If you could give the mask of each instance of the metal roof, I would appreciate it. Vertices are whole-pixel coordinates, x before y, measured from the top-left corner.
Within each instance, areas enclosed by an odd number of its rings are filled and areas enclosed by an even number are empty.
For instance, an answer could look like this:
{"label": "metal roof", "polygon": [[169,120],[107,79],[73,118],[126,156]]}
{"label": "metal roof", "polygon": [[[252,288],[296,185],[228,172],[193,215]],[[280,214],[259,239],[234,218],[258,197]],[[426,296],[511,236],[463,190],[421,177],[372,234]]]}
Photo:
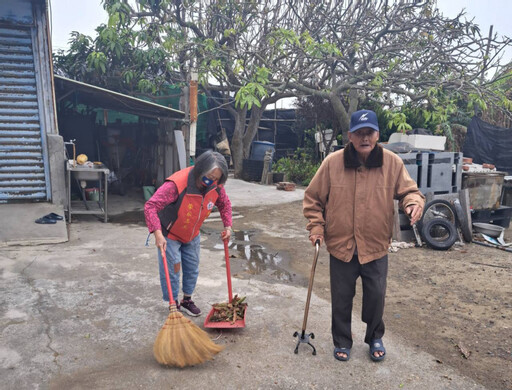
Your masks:
{"label": "metal roof", "polygon": [[54,74],[55,86],[55,90],[57,101],[61,100],[73,93],[77,93],[77,100],[81,103],[93,107],[104,108],[146,117],[157,118],[163,118],[184,119],[184,112],[117,92],[74,80]]}

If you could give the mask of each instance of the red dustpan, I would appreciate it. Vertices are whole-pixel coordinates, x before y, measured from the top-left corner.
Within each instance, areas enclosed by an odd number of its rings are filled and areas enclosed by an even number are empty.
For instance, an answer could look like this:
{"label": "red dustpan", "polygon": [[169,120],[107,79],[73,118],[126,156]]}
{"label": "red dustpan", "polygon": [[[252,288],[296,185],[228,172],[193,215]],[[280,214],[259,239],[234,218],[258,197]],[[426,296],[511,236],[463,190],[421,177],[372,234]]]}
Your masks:
{"label": "red dustpan", "polygon": [[[247,305],[244,308],[243,319],[237,319],[234,321],[212,321],[211,319],[216,311],[215,307],[212,308],[208,314],[204,322],[204,328],[244,328],[245,326],[246,313]],[[228,245],[228,241],[224,239],[224,246],[226,266],[228,292],[229,304],[233,301],[231,278],[230,265]]]}

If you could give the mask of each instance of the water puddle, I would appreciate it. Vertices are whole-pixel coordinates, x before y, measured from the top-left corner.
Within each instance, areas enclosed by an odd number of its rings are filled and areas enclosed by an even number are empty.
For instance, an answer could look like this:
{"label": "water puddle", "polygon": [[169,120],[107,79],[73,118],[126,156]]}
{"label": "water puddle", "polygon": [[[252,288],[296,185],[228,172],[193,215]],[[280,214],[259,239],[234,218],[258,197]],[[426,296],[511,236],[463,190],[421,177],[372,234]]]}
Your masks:
{"label": "water puddle", "polygon": [[[256,242],[255,237],[260,231],[254,230],[240,230],[234,232],[229,243],[230,262],[232,275],[234,277],[246,277],[257,275],[262,276],[265,281],[270,282],[303,282],[303,277],[290,272],[289,269],[291,269],[288,258],[279,253],[273,253],[271,250]],[[224,245],[220,238],[220,230],[202,226],[201,231],[202,238],[208,238],[200,243],[208,249],[218,250],[222,259],[224,258]],[[130,211],[115,215],[109,216],[109,222],[113,224],[145,226],[144,212],[140,210]]]}
{"label": "water puddle", "polygon": [[[243,274],[252,275],[261,275],[266,276],[269,281],[291,282],[296,276],[287,270],[289,263],[287,259],[278,253],[273,253],[260,244],[254,242],[254,237],[258,231],[234,231],[229,243],[230,263],[233,277],[239,276],[243,277]],[[224,245],[220,239],[218,230],[206,228],[200,232],[204,236],[208,236],[209,239],[202,244],[212,249],[223,251]]]}

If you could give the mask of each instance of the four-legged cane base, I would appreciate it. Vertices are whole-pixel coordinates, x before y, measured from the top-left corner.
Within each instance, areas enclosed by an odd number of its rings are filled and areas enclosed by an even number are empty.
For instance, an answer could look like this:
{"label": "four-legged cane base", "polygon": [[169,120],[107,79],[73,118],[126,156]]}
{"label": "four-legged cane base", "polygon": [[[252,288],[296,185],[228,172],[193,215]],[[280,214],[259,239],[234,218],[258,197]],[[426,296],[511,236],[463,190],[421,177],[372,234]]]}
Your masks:
{"label": "four-legged cane base", "polygon": [[312,354],[316,356],[316,348],[310,343],[309,338],[314,339],[314,337],[315,337],[313,333],[305,334],[304,330],[300,336],[299,335],[298,331],[293,334],[294,337],[298,337],[298,339],[295,350],[294,351],[295,354],[298,354],[298,350],[299,346],[301,343],[305,343],[312,347],[313,351]]}

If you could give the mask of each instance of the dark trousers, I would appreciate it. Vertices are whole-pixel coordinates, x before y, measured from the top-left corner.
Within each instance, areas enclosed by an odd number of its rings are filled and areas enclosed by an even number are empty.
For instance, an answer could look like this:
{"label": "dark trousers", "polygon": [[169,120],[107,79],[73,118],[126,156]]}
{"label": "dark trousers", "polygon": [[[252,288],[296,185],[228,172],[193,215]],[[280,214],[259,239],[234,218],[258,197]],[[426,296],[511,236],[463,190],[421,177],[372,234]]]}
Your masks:
{"label": "dark trousers", "polygon": [[330,255],[330,275],[332,310],[332,331],[334,346],[338,348],[351,348],[353,343],[351,329],[351,322],[353,299],[355,295],[357,278],[361,275],[363,289],[362,312],[362,321],[367,324],[365,343],[369,344],[372,340],[381,338],[384,334],[385,328],[383,320],[388,266],[388,255],[365,264],[360,264],[356,254],[349,263],[344,262]]}

